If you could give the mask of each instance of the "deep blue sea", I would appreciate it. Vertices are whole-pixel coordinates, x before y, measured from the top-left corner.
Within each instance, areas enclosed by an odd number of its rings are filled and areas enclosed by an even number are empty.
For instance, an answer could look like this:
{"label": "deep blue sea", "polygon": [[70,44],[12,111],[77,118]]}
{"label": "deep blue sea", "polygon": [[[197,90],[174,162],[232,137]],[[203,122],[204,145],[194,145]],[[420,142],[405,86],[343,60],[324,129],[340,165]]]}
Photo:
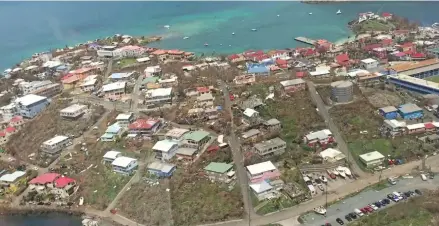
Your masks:
{"label": "deep blue sea", "polygon": [[[439,21],[439,2],[366,2],[323,4],[305,4],[298,2],[217,2],[208,1],[204,2],[0,2],[0,70],[8,68],[37,52],[62,47],[116,34],[143,35],[161,35],[165,39],[153,45],[164,48],[178,48],[183,50],[209,54],[214,53],[229,53],[238,52],[248,49],[270,49],[294,47],[300,45],[292,39],[298,36],[314,38],[323,38],[334,42],[346,39],[351,34],[346,26],[347,22],[355,18],[361,12],[371,11],[376,13],[389,12],[403,16],[426,25]],[[66,216],[34,217],[14,217],[0,218],[0,226],[59,226],[81,225],[78,219]],[[342,11],[342,15],[335,15],[338,8]],[[163,25],[170,25],[170,29],[165,29]],[[254,27],[258,32],[251,32]],[[183,40],[186,35],[191,38]],[[203,46],[208,43],[208,47]],[[232,36],[233,31],[236,35]]]}
{"label": "deep blue sea", "polygon": [[[304,36],[315,38],[323,38],[333,41],[339,41],[347,38],[351,34],[346,26],[347,22],[355,18],[358,13],[369,11],[381,13],[387,11],[427,24],[439,21],[439,2],[365,2],[326,4],[305,4],[297,2],[213,2],[208,2],[0,2],[0,69],[5,69],[36,52],[78,43],[116,34],[145,35],[162,35],[166,39],[154,45],[166,48],[176,48],[199,53],[230,53],[252,48],[257,49],[267,49],[294,47],[301,44],[294,41],[293,37]],[[343,12],[340,16],[334,13],[339,9]],[[163,25],[170,25],[170,29],[165,29]],[[257,28],[258,32],[252,32],[251,28]],[[183,40],[184,35],[191,38]],[[314,15],[307,15],[310,11]],[[232,36],[232,31],[237,34]],[[208,43],[208,47],[203,46]]]}

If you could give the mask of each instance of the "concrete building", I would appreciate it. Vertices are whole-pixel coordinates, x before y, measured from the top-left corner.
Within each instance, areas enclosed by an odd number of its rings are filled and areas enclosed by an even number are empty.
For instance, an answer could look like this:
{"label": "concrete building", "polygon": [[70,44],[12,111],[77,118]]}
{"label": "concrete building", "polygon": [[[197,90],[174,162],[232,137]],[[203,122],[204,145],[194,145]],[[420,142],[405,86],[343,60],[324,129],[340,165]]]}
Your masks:
{"label": "concrete building", "polygon": [[145,104],[150,105],[172,103],[172,87],[168,87],[170,88],[161,88],[150,90],[148,90],[145,96]]}
{"label": "concrete building", "polygon": [[365,69],[367,70],[377,68],[379,63],[378,61],[371,58],[367,58],[369,59],[364,59],[360,61],[360,66]]}
{"label": "concrete building", "polygon": [[183,140],[185,134],[189,132],[189,130],[181,128],[174,128],[170,130],[165,134],[165,139],[166,139],[174,141],[179,142]]}
{"label": "concrete building", "polygon": [[304,136],[304,144],[305,142],[308,146],[313,147],[316,145],[322,146],[326,146],[328,144],[335,142],[335,140],[330,130],[326,129],[318,131],[315,132],[312,132]]}
{"label": "concrete building", "polygon": [[104,154],[103,159],[104,163],[111,163],[117,158],[122,156],[122,153],[118,151],[115,150],[111,150],[109,151]]}
{"label": "concrete building", "polygon": [[112,58],[114,55],[115,54],[112,52],[116,50],[116,46],[102,46],[98,51],[97,49],[97,53],[98,57],[105,58]]}
{"label": "concrete building", "polygon": [[70,138],[66,136],[55,136],[53,138],[42,143],[41,147],[41,151],[46,154],[52,156],[57,154],[64,148],[70,144],[71,142]]}
{"label": "concrete building", "polygon": [[381,153],[377,151],[373,151],[359,156],[361,162],[367,167],[374,167],[380,165],[384,162],[385,158]]}
{"label": "concrete building", "polygon": [[42,111],[50,104],[48,99],[45,97],[32,94],[29,94],[22,97],[15,99],[14,102],[17,114],[22,116],[26,118],[33,118],[39,114]]}
{"label": "concrete building", "polygon": [[281,129],[281,122],[278,120],[274,118],[268,120],[263,123],[264,128],[270,131],[276,131]]}
{"label": "concrete building", "polygon": [[349,102],[353,100],[353,83],[349,81],[337,81],[332,83],[331,84],[331,99],[336,102],[342,103]]}
{"label": "concrete building", "polygon": [[307,89],[306,88],[306,83],[303,79],[299,78],[297,79],[289,80],[280,82],[283,87],[284,91],[287,92],[294,92]]}
{"label": "concrete building", "polygon": [[128,126],[128,130],[129,134],[135,134],[147,136],[150,136],[156,133],[162,124],[162,121],[158,119],[137,119],[132,123]]}
{"label": "concrete building", "polygon": [[319,157],[320,155],[322,157],[324,161],[332,163],[335,162],[345,159],[346,157],[343,153],[338,150],[331,148],[329,148],[319,153]]}
{"label": "concrete building", "polygon": [[279,178],[281,174],[280,174],[279,170],[275,167],[271,161],[265,161],[267,162],[263,162],[247,166],[246,168],[248,177],[251,183],[257,183],[268,179],[270,180],[274,180]]}
{"label": "concrete building", "polygon": [[138,46],[128,45],[114,50],[113,53],[113,57],[117,57],[121,58],[128,57],[139,57],[146,53],[146,48]]}
{"label": "concrete building", "polygon": [[268,199],[273,199],[279,197],[281,193],[275,189],[271,184],[266,181],[260,181],[262,182],[253,183],[249,185],[251,189],[260,202],[261,201]]}
{"label": "concrete building", "polygon": [[176,169],[176,166],[172,164],[165,163],[157,161],[150,163],[147,167],[148,172],[153,175],[157,176],[159,178],[167,178],[171,177],[173,173]]}
{"label": "concrete building", "polygon": [[75,104],[61,110],[60,111],[60,116],[70,119],[76,119],[80,117],[87,111],[88,107],[87,105]]}
{"label": "concrete building", "polygon": [[379,113],[386,119],[396,119],[398,116],[398,109],[396,107],[392,106],[388,106],[379,109]]}
{"label": "concrete building", "polygon": [[403,121],[398,121],[394,119],[390,119],[392,120],[384,120],[384,122],[380,130],[382,136],[391,137],[398,136],[404,134],[407,126],[405,122]]}
{"label": "concrete building", "polygon": [[175,155],[177,151],[178,147],[178,143],[173,141],[167,140],[160,140],[162,141],[158,141],[153,147],[152,150],[153,150],[155,154],[155,158],[159,159],[163,161],[172,159]]}
{"label": "concrete building", "polygon": [[408,120],[414,119],[423,118],[424,114],[422,109],[416,105],[411,103],[407,103],[409,104],[405,104],[398,107],[398,111],[400,115],[403,119]]}
{"label": "concrete building", "polygon": [[262,134],[260,130],[256,129],[251,129],[247,131],[242,133],[241,138],[242,136],[243,141],[249,141],[253,142],[257,140],[257,138],[259,138]]}
{"label": "concrete building", "polygon": [[20,90],[22,91],[23,95],[32,94],[48,97],[54,96],[62,91],[61,85],[57,83],[54,83],[48,80],[44,80],[44,81],[21,82],[19,85]]}
{"label": "concrete building", "polygon": [[234,165],[225,163],[219,162],[212,162],[204,168],[206,175],[210,180],[215,181],[229,183],[234,179],[235,173],[233,170],[233,166]]}
{"label": "concrete building", "polygon": [[412,62],[414,61],[394,65],[389,68],[391,72],[391,74],[401,74],[401,73],[408,76],[417,78],[421,78],[421,79],[433,76],[439,75],[439,59],[427,59],[429,60],[418,61]]}
{"label": "concrete building", "polygon": [[286,142],[281,139],[277,137],[270,140],[264,141],[263,141],[254,145],[254,149],[256,153],[263,157],[271,155],[275,155],[284,153],[286,149]]}
{"label": "concrete building", "polygon": [[89,76],[85,78],[80,86],[80,89],[84,92],[89,92],[94,91],[97,87],[97,75],[89,75]]}
{"label": "concrete building", "polygon": [[205,131],[199,130],[197,131],[192,131],[184,135],[184,139],[182,143],[183,146],[193,148],[200,150],[210,139],[209,133]]}
{"label": "concrete building", "polygon": [[251,108],[247,108],[243,113],[243,116],[242,121],[247,124],[250,125],[256,125],[259,121],[259,112]]}
{"label": "concrete building", "polygon": [[196,158],[199,151],[197,148],[179,147],[176,153],[177,159],[179,160],[194,161]]}
{"label": "concrete building", "polygon": [[127,157],[122,156],[115,159],[111,164],[114,172],[124,175],[132,175],[137,168],[138,166],[138,162],[137,160],[133,158]]}
{"label": "concrete building", "polygon": [[210,93],[203,93],[197,97],[197,106],[201,108],[205,108],[213,106],[214,102],[213,104],[214,99],[213,95]]}
{"label": "concrete building", "polygon": [[388,78],[389,83],[390,83],[394,85],[398,88],[402,88],[422,94],[435,94],[439,95],[439,83],[437,83],[418,78],[413,77],[403,74],[392,74],[387,76]]}
{"label": "concrete building", "polygon": [[109,142],[114,141],[122,134],[123,130],[121,126],[116,122],[117,123],[115,123],[108,127],[104,134],[100,137],[100,140],[104,142]]}
{"label": "concrete building", "polygon": [[18,186],[17,182],[26,175],[26,172],[22,171],[16,171],[12,173],[8,173],[4,174],[0,177],[0,185],[1,185],[5,187]]}
{"label": "concrete building", "polygon": [[126,128],[133,122],[135,117],[133,113],[120,113],[122,114],[118,114],[116,118],[116,122],[122,127]]}
{"label": "concrete building", "polygon": [[122,96],[125,95],[126,91],[126,82],[122,81],[123,82],[116,82],[105,85],[102,88],[102,92],[104,93],[104,97],[107,99],[112,100],[117,100],[121,99]]}

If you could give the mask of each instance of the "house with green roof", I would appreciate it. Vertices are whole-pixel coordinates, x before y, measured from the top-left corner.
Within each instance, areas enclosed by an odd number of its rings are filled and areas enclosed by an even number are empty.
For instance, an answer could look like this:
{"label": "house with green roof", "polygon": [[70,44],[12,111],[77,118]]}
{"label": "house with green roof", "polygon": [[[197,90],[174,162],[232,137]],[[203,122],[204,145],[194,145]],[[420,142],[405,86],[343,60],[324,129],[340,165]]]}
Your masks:
{"label": "house with green roof", "polygon": [[192,131],[188,133],[185,134],[183,142],[183,146],[192,148],[201,149],[203,146],[205,144],[211,139],[210,134],[208,132],[201,130],[197,130],[199,131]]}
{"label": "house with green roof", "polygon": [[233,170],[233,165],[231,164],[220,162],[212,162],[204,168],[204,170],[207,176],[210,180],[215,181],[230,183],[235,177],[235,173]]}

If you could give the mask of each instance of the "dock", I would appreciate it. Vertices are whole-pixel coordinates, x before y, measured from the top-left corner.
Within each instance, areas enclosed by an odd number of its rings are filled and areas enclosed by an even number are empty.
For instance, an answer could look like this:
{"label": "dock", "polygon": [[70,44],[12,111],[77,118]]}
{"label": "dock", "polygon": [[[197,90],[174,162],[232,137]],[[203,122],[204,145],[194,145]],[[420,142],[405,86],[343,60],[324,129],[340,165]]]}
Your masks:
{"label": "dock", "polygon": [[293,38],[297,41],[311,45],[314,45],[316,42],[316,40],[311,39],[304,37],[295,37],[297,38]]}

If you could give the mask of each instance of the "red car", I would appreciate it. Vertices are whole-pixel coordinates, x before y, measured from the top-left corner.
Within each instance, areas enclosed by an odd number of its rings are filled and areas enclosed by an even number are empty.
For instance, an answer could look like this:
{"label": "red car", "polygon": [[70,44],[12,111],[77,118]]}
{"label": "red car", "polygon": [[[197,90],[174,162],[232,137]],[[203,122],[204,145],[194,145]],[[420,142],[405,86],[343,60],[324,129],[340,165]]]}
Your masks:
{"label": "red car", "polygon": [[365,214],[368,214],[368,212],[365,208],[361,208],[360,211]]}
{"label": "red car", "polygon": [[374,211],[373,208],[369,207],[371,206],[367,206],[363,208],[370,213],[372,213]]}
{"label": "red car", "polygon": [[233,94],[229,94],[229,97],[230,101],[234,101],[235,98]]}

